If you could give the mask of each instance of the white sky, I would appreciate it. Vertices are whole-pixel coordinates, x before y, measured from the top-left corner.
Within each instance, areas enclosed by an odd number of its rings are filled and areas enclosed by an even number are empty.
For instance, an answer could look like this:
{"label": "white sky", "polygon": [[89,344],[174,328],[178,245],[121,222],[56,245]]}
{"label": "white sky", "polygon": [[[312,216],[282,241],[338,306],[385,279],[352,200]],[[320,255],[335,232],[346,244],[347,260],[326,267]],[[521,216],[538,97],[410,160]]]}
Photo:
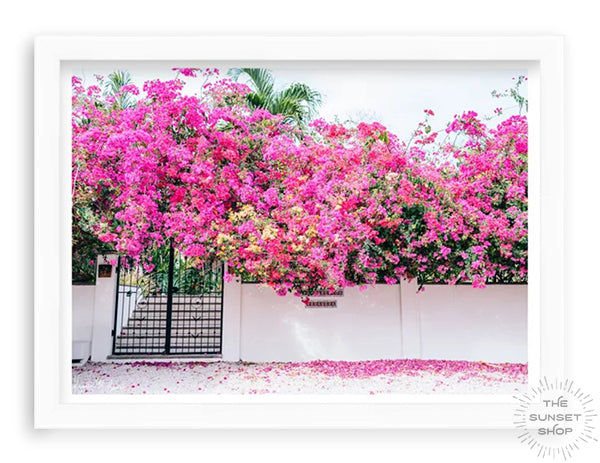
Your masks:
{"label": "white sky", "polygon": [[[319,110],[319,116],[331,122],[337,116],[342,121],[350,118],[356,121],[378,121],[402,139],[407,140],[424,116],[423,109],[432,109],[436,116],[430,119],[433,130],[443,129],[455,114],[468,110],[476,111],[480,116],[494,116],[494,109],[500,107],[506,110],[500,118],[496,117],[487,124],[493,125],[509,115],[517,113],[514,101],[508,98],[495,99],[491,95],[492,90],[504,91],[514,84],[513,78],[527,71],[515,67],[480,65],[475,66],[464,63],[439,65],[388,63],[288,63],[252,63],[252,67],[265,67],[273,71],[277,90],[293,82],[304,82],[323,95],[323,103]],[[229,67],[245,65],[239,63],[225,64],[195,63],[191,64],[151,65],[129,63],[110,66],[86,65],[73,67],[73,73],[83,78],[86,85],[95,83],[94,74],[106,75],[116,69],[130,70],[134,82],[141,88],[144,81],[154,79],[166,80],[176,77],[172,67],[218,67],[224,76]],[[184,78],[188,83],[186,92],[195,94],[199,91],[203,79]],[[523,84],[521,93],[526,96],[527,88]]]}

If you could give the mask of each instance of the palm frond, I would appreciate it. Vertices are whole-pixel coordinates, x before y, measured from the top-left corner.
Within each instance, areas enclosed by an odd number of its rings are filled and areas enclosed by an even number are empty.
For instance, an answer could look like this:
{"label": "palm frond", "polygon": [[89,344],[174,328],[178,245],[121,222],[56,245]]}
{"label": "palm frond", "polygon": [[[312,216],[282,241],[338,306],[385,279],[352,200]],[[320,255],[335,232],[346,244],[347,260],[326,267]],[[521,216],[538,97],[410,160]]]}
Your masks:
{"label": "palm frond", "polygon": [[281,92],[283,97],[287,98],[305,101],[308,104],[318,106],[322,101],[321,95],[319,92],[312,89],[308,85],[301,83],[293,83],[288,87]]}
{"label": "palm frond", "polygon": [[237,82],[239,78],[244,72],[242,68],[230,68],[227,73],[227,74],[232,80]]}
{"label": "palm frond", "polygon": [[242,76],[246,77],[253,92],[247,95],[248,104],[253,108],[262,108],[274,114],[282,114],[287,122],[294,122],[302,126],[314,117],[322,100],[321,94],[303,83],[294,83],[279,92],[274,90],[274,79],[272,74],[268,69],[252,68],[233,68],[228,71],[228,75],[237,82]]}
{"label": "palm frond", "polygon": [[119,92],[122,87],[131,83],[131,77],[128,71],[117,70],[109,74],[106,79],[103,80],[103,85],[105,94],[113,95]]}
{"label": "palm frond", "polygon": [[263,108],[269,110],[269,106],[271,106],[271,103],[267,101],[263,95],[259,93],[251,93],[247,95],[247,99],[248,103],[251,108]]}
{"label": "palm frond", "polygon": [[228,73],[235,81],[239,80],[240,76],[244,75],[249,78],[250,84],[253,89],[256,93],[262,94],[265,98],[269,98],[273,94],[274,84],[274,79],[271,73],[268,69],[256,68],[233,68],[228,71]]}
{"label": "palm frond", "polygon": [[[111,73],[104,79],[102,83],[105,95],[116,95],[120,92],[122,87],[132,83],[131,75],[128,71],[118,70]],[[135,101],[131,95],[126,93],[126,94],[121,95],[117,98],[117,102],[121,108],[132,107],[135,103]]]}
{"label": "palm frond", "polygon": [[285,98],[279,93],[269,108],[265,108],[274,114],[281,114],[287,119],[293,120],[301,124],[306,121],[308,114],[307,110],[300,101],[293,99]]}
{"label": "palm frond", "polygon": [[304,108],[304,112],[307,119],[312,118],[316,113],[322,101],[321,93],[310,88],[308,85],[300,83],[295,83],[278,93],[278,100],[282,102],[287,101],[292,102],[296,102]]}

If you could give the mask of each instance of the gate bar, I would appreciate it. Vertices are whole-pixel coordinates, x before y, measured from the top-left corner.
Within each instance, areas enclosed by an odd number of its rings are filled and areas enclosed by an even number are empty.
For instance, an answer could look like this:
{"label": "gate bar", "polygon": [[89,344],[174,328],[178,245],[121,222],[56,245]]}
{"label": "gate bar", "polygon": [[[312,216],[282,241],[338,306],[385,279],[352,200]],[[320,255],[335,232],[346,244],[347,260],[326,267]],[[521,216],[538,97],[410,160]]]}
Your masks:
{"label": "gate bar", "polygon": [[115,295],[116,293],[115,301],[114,322],[112,332],[113,339],[112,342],[112,353],[114,354],[116,349],[117,331],[118,315],[118,311],[120,295],[120,278],[121,260],[121,256],[119,255],[117,260],[116,275],[116,286]]}
{"label": "gate bar", "polygon": [[166,329],[165,350],[165,354],[170,354],[171,333],[172,321],[172,309],[173,289],[174,267],[174,249],[173,240],[171,239],[169,254],[168,282],[167,297]]}

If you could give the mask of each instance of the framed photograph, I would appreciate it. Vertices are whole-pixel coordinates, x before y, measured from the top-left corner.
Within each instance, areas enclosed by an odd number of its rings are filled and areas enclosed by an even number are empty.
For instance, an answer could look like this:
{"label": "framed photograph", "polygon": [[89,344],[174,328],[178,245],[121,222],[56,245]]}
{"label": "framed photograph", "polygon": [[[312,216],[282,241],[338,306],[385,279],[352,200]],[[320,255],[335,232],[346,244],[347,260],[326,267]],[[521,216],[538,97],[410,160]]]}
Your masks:
{"label": "framed photograph", "polygon": [[564,379],[563,298],[563,48],[562,37],[424,37],[348,36],[54,37],[39,37],[35,50],[35,428],[513,428],[518,396],[534,390],[543,378]]}

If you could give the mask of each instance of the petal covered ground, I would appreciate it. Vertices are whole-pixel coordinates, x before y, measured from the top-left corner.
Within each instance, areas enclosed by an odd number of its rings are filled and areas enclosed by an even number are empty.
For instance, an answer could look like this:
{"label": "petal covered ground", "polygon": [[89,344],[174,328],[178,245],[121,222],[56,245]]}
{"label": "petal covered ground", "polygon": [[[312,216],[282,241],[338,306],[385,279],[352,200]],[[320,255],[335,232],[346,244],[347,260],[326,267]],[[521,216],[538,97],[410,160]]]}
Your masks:
{"label": "petal covered ground", "polygon": [[315,394],[427,394],[431,393],[482,394],[512,394],[524,392],[527,388],[527,364],[402,359],[397,360],[341,361],[317,361],[294,363],[201,362],[197,361],[175,362],[156,362],[138,361],[127,363],[89,363],[73,367],[72,384],[74,394]]}

